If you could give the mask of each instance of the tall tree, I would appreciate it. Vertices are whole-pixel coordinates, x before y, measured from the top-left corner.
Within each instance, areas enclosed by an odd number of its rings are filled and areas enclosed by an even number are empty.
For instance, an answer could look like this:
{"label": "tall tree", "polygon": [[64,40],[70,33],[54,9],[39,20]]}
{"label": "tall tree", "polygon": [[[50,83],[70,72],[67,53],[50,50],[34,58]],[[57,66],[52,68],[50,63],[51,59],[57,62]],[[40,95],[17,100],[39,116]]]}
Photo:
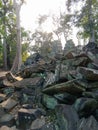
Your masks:
{"label": "tall tree", "polygon": [[16,22],[17,36],[17,48],[15,60],[14,59],[13,65],[11,69],[11,72],[15,72],[15,71],[19,70],[22,63],[21,50],[21,33],[20,20],[20,10],[22,5],[24,1],[25,0],[18,0],[20,1],[14,0],[13,1],[13,5],[15,10],[16,16]]}
{"label": "tall tree", "polygon": [[71,21],[72,15],[70,14],[61,14],[60,19],[60,23],[62,32],[64,36],[66,43],[67,41],[68,39],[69,41],[71,34],[72,36],[72,28]]}
{"label": "tall tree", "polygon": [[55,35],[56,35],[58,40],[61,41],[62,29],[60,24],[61,18],[60,20],[60,16],[57,16],[53,15],[52,17],[53,21],[54,29],[53,31]]}
{"label": "tall tree", "polygon": [[53,31],[58,38],[59,41],[61,41],[61,40],[62,35],[67,43],[67,40],[69,40],[71,35],[72,35],[72,31],[71,22],[72,15],[71,14],[67,14],[64,12],[60,12],[60,16],[55,17],[57,16],[53,16],[53,22],[55,29]]}
{"label": "tall tree", "polygon": [[0,45],[3,45],[3,55],[4,59],[3,57],[4,63],[4,65],[3,65],[5,69],[7,69],[9,64],[8,57],[8,52],[9,48],[8,50],[9,47],[8,38],[10,34],[13,35],[11,29],[12,31],[13,26],[14,28],[13,19],[14,15],[12,5],[12,0],[7,1],[9,0],[1,0],[0,3],[0,36],[1,40],[0,38],[2,44]]}
{"label": "tall tree", "polygon": [[1,20],[2,18],[1,23],[4,23],[0,25],[2,26],[0,27],[4,30],[1,32],[0,30],[1,34],[1,35],[3,43],[3,57],[4,61],[3,62],[5,70],[7,70],[7,47],[6,34],[6,20],[7,6],[7,2],[9,1],[3,0],[0,2],[0,8]]}
{"label": "tall tree", "polygon": [[80,27],[84,30],[79,33],[83,36],[84,40],[85,38],[89,38],[90,43],[91,42],[95,42],[98,38],[97,38],[98,36],[97,31],[96,31],[98,27],[98,21],[97,23],[98,19],[97,20],[98,16],[98,1],[96,0],[67,0],[67,6],[69,11],[71,6],[72,8],[72,5],[75,5],[77,1],[79,3],[81,4],[79,4],[81,8],[80,10],[75,10],[74,13],[75,22],[75,26]]}
{"label": "tall tree", "polygon": [[[13,0],[1,0],[0,3],[0,67],[3,66],[5,67],[5,65],[3,65],[3,60],[6,61],[7,67],[9,70],[12,66],[14,58],[15,60],[16,50],[17,36],[16,21],[16,16],[15,11],[13,7]],[[29,40],[29,33],[31,32],[25,31],[22,27],[21,31],[22,39],[22,43],[25,43],[23,44],[22,45],[23,47],[22,52],[22,56],[24,61],[25,59],[28,55],[27,56],[27,51],[28,51],[26,47],[28,47],[30,41]],[[6,59],[5,57],[4,59],[5,56],[2,55],[6,54]],[[3,1],[7,2],[5,3],[5,5]],[[7,44],[5,45],[4,43],[5,43]],[[7,41],[5,42],[3,41]],[[3,47],[5,46],[5,48]],[[4,60],[5,59],[7,60]]]}
{"label": "tall tree", "polygon": [[32,38],[35,45],[32,47],[31,46],[31,51],[39,52],[40,54],[47,57],[48,54],[50,53],[52,41],[53,39],[53,33],[51,32],[47,33],[49,32],[45,31],[44,32],[43,25],[46,21],[48,17],[48,15],[39,15],[38,20],[38,27],[34,30],[36,31],[32,34]]}
{"label": "tall tree", "polygon": [[7,64],[7,47],[6,34],[6,19],[5,19],[7,11],[6,13],[6,5],[7,1],[3,0],[4,8],[4,17],[3,21],[4,25],[4,33],[3,40],[4,52],[4,56],[3,54],[4,58],[4,67],[6,71],[8,67]]}

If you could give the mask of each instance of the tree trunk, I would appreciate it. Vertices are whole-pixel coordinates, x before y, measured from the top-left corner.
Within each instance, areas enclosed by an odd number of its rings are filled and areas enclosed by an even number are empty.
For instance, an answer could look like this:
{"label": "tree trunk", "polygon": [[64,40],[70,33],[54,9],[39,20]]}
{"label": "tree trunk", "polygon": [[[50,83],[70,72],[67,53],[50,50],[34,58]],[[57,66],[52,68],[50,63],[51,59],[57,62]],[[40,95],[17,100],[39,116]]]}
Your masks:
{"label": "tree trunk", "polygon": [[6,40],[4,36],[3,42],[4,50],[3,54],[4,58],[4,69],[7,70],[7,53],[6,44]]}
{"label": "tree trunk", "polygon": [[7,64],[9,70],[11,67],[10,54],[10,46],[7,42]]}
{"label": "tree trunk", "polygon": [[90,2],[88,4],[89,8],[89,12],[88,16],[90,29],[90,37],[89,42],[94,42],[95,44],[95,37],[94,26],[92,14],[92,0],[87,1]]}
{"label": "tree trunk", "polygon": [[12,73],[18,71],[19,70],[22,63],[21,50],[21,33],[20,20],[20,14],[21,4],[16,3],[16,1],[14,0],[14,5],[16,13],[16,21],[17,35],[17,46],[16,50],[17,48],[16,52],[15,61],[14,59],[13,65],[11,69],[11,71]]}
{"label": "tree trunk", "polygon": [[4,66],[4,69],[7,70],[8,69],[7,64],[7,45],[6,41],[7,43],[6,38],[6,23],[5,18],[6,14],[6,10],[4,8],[4,22],[3,20],[4,24],[4,31],[3,42],[4,52],[3,50],[4,63],[3,62]]}

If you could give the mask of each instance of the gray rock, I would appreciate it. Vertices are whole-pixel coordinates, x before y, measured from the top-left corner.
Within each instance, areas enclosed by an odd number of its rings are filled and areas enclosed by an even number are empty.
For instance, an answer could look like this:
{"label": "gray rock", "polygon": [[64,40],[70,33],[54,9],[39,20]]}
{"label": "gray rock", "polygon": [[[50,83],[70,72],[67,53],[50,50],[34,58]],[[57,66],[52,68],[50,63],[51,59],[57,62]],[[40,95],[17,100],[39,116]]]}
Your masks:
{"label": "gray rock", "polygon": [[58,82],[60,78],[61,65],[61,61],[57,61],[56,67],[55,70],[55,81]]}
{"label": "gray rock", "polygon": [[83,92],[83,96],[85,97],[97,99],[95,100],[98,101],[98,91],[96,92],[97,91],[93,92]]}
{"label": "gray rock", "polygon": [[38,53],[34,53],[34,54],[29,56],[25,62],[24,64],[27,66],[27,65],[31,65],[35,63],[36,62],[37,62],[42,59],[44,58]]}
{"label": "gray rock", "polygon": [[80,78],[75,81],[75,82],[81,86],[86,89],[90,87],[89,86],[90,84],[84,79],[82,78],[81,80],[81,77],[78,76],[77,79],[78,77]]}
{"label": "gray rock", "polygon": [[77,126],[77,130],[98,130],[98,123],[94,117],[92,116],[90,116],[90,117],[86,119],[84,118],[83,118],[78,122]]}
{"label": "gray rock", "polygon": [[18,111],[19,128],[23,130],[27,130],[30,126],[32,122],[33,121],[37,119],[37,118],[41,118],[42,116],[46,115],[46,113],[43,109],[39,108],[33,109],[28,108],[30,109],[22,108]]}
{"label": "gray rock", "polygon": [[70,51],[64,54],[65,59],[73,59],[74,58],[76,54],[74,52]]}
{"label": "gray rock", "polygon": [[50,123],[45,124],[42,128],[41,130],[56,130],[54,124],[50,122]]}
{"label": "gray rock", "polygon": [[54,94],[63,93],[67,92],[74,95],[74,94],[77,95],[78,95],[85,91],[85,88],[84,88],[80,85],[75,82],[76,80],[77,79],[66,82],[54,85],[44,89],[42,92],[46,94],[53,95]]}
{"label": "gray rock", "polygon": [[29,109],[21,108],[18,112],[19,128],[21,128],[23,130],[27,130],[30,126],[33,120],[34,121],[36,118],[36,113],[35,115],[36,109]]}
{"label": "gray rock", "polygon": [[4,101],[6,96],[5,94],[0,93],[0,102]]}
{"label": "gray rock", "polygon": [[[8,86],[3,90],[3,92],[4,94],[8,96],[8,95],[12,95],[13,92],[14,94],[14,87]],[[9,80],[8,82],[10,83]]]}
{"label": "gray rock", "polygon": [[42,116],[46,116],[46,111],[44,109],[40,108],[36,108],[36,110],[35,114],[36,118],[38,118]]}
{"label": "gray rock", "polygon": [[14,87],[19,88],[26,88],[24,87],[34,88],[40,86],[43,81],[44,80],[40,77],[36,77],[34,78],[26,78],[20,81],[18,81],[14,83],[13,84]]}
{"label": "gray rock", "polygon": [[83,97],[79,98],[75,101],[74,106],[80,117],[87,117],[94,113],[94,112],[97,108],[98,107],[98,103],[95,99],[91,98],[86,98]]}
{"label": "gray rock", "polygon": [[87,86],[88,90],[89,90],[93,91],[94,89],[98,90],[98,81],[93,81],[95,82],[88,82],[88,88]]}
{"label": "gray rock", "polygon": [[98,108],[97,108],[93,115],[94,115],[94,116],[98,123]]}
{"label": "gray rock", "polygon": [[69,104],[70,105],[74,103],[77,98],[77,96],[69,94],[70,93],[65,92],[64,94],[55,94],[54,97],[61,103]]}
{"label": "gray rock", "polygon": [[0,116],[2,117],[5,113],[4,109],[1,105],[0,107]]}
{"label": "gray rock", "polygon": [[78,119],[79,121],[78,115],[74,108],[72,106],[68,105],[60,104],[62,105],[58,105],[56,108],[56,111],[57,121],[59,128],[59,130],[76,130],[77,126]]}
{"label": "gray rock", "polygon": [[52,109],[56,108],[55,107],[58,103],[56,99],[51,96],[45,95],[44,93],[42,100],[43,105],[47,108]]}
{"label": "gray rock", "polygon": [[65,65],[61,64],[60,77],[60,81],[67,81],[68,79],[68,74],[71,72],[67,69],[69,68]]}
{"label": "gray rock", "polygon": [[98,64],[94,63],[89,63],[87,67],[89,68],[98,70]]}
{"label": "gray rock", "polygon": [[79,54],[78,54],[74,57],[86,57],[90,60],[91,60],[88,56],[84,51],[80,51]]}
{"label": "gray rock", "polygon": [[[42,108],[36,108],[34,114],[36,118],[40,118],[42,116],[46,116],[46,111]],[[28,109],[26,110],[33,109],[33,106],[30,104],[25,104],[21,107],[24,109]]]}
{"label": "gray rock", "polygon": [[11,98],[8,98],[8,99],[2,102],[1,105],[4,109],[4,110],[9,111],[13,108],[18,104],[18,102]]}
{"label": "gray rock", "polygon": [[3,115],[0,119],[0,126],[6,125],[10,127],[14,125],[15,125],[15,119],[13,115],[9,114],[7,114]]}
{"label": "gray rock", "polygon": [[44,87],[44,88],[54,83],[55,83],[55,74],[51,73],[47,73],[47,77],[45,78]]}
{"label": "gray rock", "polygon": [[63,61],[63,64],[67,65],[69,68],[72,68],[72,66],[75,67],[81,66],[85,66],[92,61],[88,58],[86,57],[76,57],[73,59],[68,59]]}
{"label": "gray rock", "polygon": [[85,79],[93,81],[97,81],[98,79],[98,70],[88,68],[84,67],[79,67],[77,70],[78,72],[82,74]]}
{"label": "gray rock", "polygon": [[30,130],[42,130],[42,128],[45,124],[45,118],[43,116],[42,118],[38,118],[32,122],[31,127],[30,125]]}
{"label": "gray rock", "polygon": [[17,130],[15,126],[11,127],[3,126],[0,128],[0,130]]}

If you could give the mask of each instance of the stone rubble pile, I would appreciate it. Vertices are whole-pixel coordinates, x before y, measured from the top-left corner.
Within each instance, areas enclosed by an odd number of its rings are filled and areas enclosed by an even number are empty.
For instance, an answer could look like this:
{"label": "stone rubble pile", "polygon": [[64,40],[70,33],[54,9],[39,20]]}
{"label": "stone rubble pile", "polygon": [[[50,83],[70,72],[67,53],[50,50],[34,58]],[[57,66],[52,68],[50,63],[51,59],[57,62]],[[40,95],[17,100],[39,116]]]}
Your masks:
{"label": "stone rubble pile", "polygon": [[[98,55],[97,51],[98,48],[93,48],[93,52],[90,43],[82,50],[77,49],[79,48],[75,48],[71,50],[66,51],[62,54],[58,54],[53,58],[52,58],[47,61],[45,61],[43,57],[35,53],[32,58],[27,60],[24,64],[23,68],[18,72],[14,76],[11,72],[7,73],[5,77],[0,77],[0,130],[98,130],[98,66],[97,61]],[[94,49],[96,49],[96,53],[94,53]]]}

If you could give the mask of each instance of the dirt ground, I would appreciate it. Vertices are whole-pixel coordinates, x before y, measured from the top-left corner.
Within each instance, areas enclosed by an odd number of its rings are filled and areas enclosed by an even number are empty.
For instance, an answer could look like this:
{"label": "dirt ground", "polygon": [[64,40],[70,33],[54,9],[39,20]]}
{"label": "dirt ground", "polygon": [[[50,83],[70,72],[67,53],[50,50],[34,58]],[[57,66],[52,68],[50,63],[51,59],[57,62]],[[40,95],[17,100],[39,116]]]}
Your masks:
{"label": "dirt ground", "polygon": [[0,77],[1,77],[5,76],[8,71],[6,71],[0,70]]}

